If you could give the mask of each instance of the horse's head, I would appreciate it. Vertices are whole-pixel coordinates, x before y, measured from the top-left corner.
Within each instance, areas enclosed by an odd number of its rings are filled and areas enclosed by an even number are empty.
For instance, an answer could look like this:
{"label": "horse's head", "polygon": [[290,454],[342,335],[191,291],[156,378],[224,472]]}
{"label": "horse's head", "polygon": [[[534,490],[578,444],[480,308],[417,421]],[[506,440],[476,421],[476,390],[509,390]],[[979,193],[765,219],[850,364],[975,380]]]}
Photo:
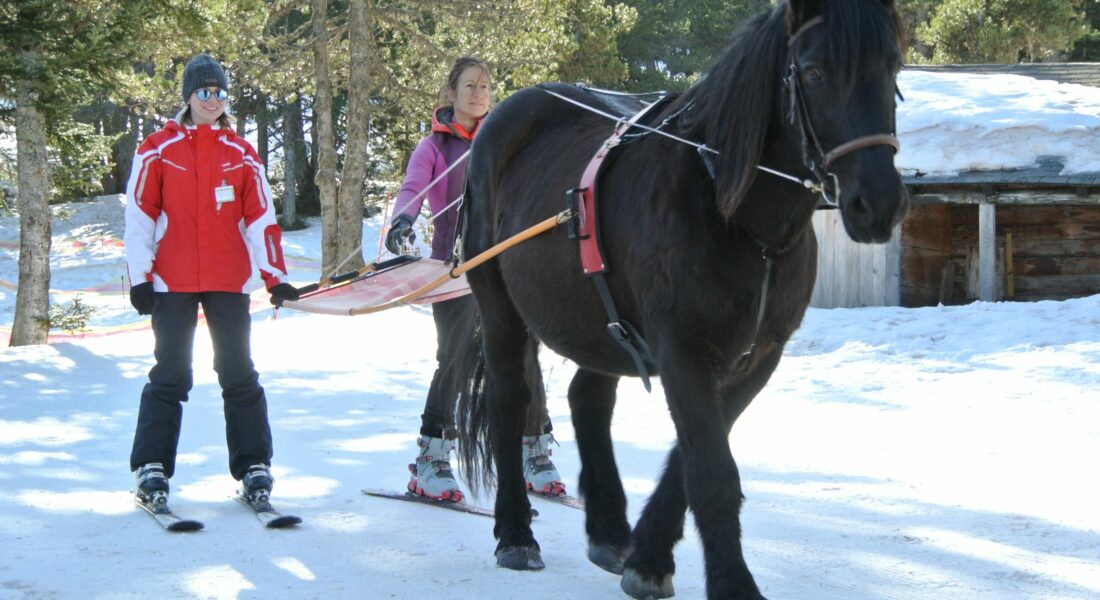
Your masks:
{"label": "horse's head", "polygon": [[839,205],[847,234],[857,242],[888,242],[893,228],[904,216],[908,208],[908,195],[893,162],[898,145],[895,137],[896,77],[902,63],[902,28],[892,0],[790,0],[786,12],[788,32],[789,62],[783,85],[787,105],[785,137],[801,151],[803,163],[825,187],[826,195]]}

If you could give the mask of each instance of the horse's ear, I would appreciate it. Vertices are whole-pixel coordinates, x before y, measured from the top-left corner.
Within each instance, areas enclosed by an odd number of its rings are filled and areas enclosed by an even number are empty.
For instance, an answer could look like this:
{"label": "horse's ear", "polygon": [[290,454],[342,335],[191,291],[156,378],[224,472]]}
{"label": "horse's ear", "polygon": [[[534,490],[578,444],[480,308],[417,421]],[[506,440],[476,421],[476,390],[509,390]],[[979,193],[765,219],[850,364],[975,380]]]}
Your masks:
{"label": "horse's ear", "polygon": [[[788,29],[788,34],[792,34],[800,28],[803,23],[813,17],[823,15],[825,0],[789,0],[786,12],[786,18]],[[893,0],[883,0],[889,2]]]}

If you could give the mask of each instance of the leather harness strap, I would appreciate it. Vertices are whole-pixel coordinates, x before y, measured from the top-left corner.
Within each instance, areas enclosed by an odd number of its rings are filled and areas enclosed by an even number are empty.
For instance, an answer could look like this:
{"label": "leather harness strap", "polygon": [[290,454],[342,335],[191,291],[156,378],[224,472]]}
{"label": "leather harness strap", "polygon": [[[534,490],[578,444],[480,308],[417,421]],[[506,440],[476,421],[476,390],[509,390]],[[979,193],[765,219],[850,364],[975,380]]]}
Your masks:
{"label": "leather harness strap", "polygon": [[607,268],[599,242],[599,233],[596,206],[596,181],[605,160],[627,132],[660,102],[653,102],[628,119],[620,120],[611,136],[606,139],[591,159],[583,172],[579,187],[566,193],[575,197],[579,195],[579,200],[574,207],[578,214],[577,219],[576,237],[580,240],[581,262],[585,274],[590,275],[605,272]]}
{"label": "leather harness strap", "polygon": [[628,131],[662,102],[658,100],[644,108],[628,119],[621,119],[612,134],[600,147],[590,160],[582,175],[579,188],[567,191],[567,204],[575,213],[575,224],[570,229],[570,236],[579,240],[582,267],[584,272],[592,281],[608,316],[607,330],[612,339],[629,354],[647,391],[652,389],[646,361],[652,362],[649,347],[640,333],[630,322],[620,318],[605,277],[608,267],[601,248],[596,199],[597,180],[606,159]]}

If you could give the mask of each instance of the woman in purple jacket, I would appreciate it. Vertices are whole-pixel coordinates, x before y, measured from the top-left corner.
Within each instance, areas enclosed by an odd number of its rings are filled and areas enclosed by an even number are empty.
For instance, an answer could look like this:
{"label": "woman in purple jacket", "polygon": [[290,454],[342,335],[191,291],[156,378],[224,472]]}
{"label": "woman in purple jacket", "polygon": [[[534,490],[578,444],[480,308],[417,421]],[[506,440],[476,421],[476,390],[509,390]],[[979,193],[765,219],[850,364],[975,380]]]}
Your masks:
{"label": "woman in purple jacket", "polygon": [[[395,215],[386,238],[386,249],[399,256],[402,245],[416,240],[412,227],[422,206],[425,190],[434,222],[431,259],[450,260],[455,241],[458,218],[457,204],[450,206],[464,192],[466,156],[481,121],[489,111],[491,94],[489,69],[483,61],[472,57],[461,57],[456,61],[440,91],[440,106],[433,115],[431,134],[421,140],[411,156],[404,181],[397,195]],[[409,491],[429,498],[461,502],[464,495],[454,478],[449,459],[454,446],[454,399],[442,393],[442,370],[438,365],[428,391],[418,443],[419,451],[408,487]],[[551,424],[546,409],[545,394],[540,381],[529,408],[526,433],[523,439],[524,471],[529,489],[537,493],[556,495],[565,494],[565,488],[550,458]],[[437,361],[442,365],[448,340],[453,339],[462,309],[475,300],[469,295],[432,305],[437,334]],[[444,177],[429,189],[430,184],[445,173]]]}

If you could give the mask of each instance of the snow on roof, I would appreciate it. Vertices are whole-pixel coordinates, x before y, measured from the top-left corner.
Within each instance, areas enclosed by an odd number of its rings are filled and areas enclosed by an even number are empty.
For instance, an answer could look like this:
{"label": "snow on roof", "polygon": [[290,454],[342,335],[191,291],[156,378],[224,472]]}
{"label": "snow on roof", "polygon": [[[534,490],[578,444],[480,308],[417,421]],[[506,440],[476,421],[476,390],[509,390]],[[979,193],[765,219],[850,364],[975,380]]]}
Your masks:
{"label": "snow on roof", "polygon": [[1063,174],[1100,173],[1100,88],[1036,79],[1020,75],[929,72],[913,68],[901,71],[898,84],[905,100],[898,105],[897,125],[901,148],[895,163],[903,174],[949,175],[972,170],[1008,170],[1035,167],[1041,156],[1061,157]]}

